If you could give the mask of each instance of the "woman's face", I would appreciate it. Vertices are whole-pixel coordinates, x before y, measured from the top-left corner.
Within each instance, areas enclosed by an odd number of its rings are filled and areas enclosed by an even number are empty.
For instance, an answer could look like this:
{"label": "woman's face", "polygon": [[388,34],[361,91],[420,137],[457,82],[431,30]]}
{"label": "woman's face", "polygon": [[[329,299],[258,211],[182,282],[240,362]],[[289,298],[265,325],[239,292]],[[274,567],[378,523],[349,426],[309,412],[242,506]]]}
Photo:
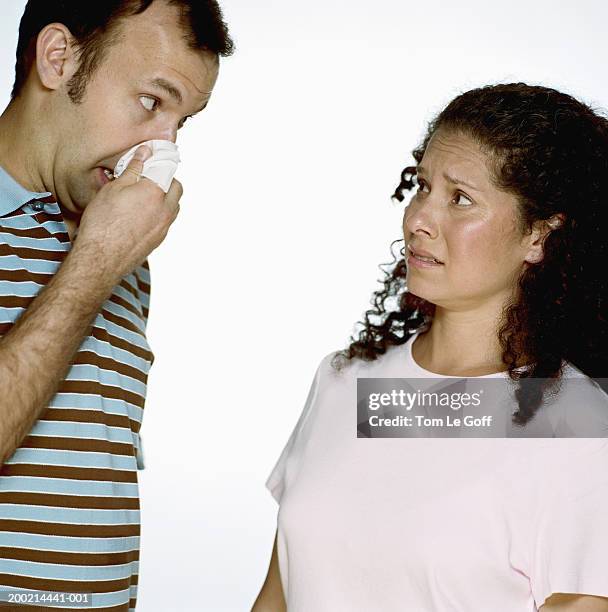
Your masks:
{"label": "woman's face", "polygon": [[[535,250],[531,246],[531,235],[520,235],[518,227],[518,205],[515,196],[499,190],[491,183],[487,157],[473,140],[463,135],[440,129],[432,136],[418,169],[418,189],[405,210],[403,228],[406,247],[407,285],[410,292],[442,307],[458,310],[465,310],[478,307],[489,301],[502,302],[511,297],[526,260],[535,261]],[[422,267],[416,266],[408,247],[428,252],[443,264]]]}

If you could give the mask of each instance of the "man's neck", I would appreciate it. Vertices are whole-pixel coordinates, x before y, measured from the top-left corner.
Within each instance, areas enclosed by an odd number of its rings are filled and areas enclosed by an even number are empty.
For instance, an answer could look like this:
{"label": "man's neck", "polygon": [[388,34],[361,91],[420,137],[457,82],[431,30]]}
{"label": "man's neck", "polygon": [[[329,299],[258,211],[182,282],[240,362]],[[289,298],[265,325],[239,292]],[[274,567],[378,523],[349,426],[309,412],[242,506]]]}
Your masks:
{"label": "man's neck", "polygon": [[50,169],[46,170],[41,162],[45,157],[47,140],[35,122],[27,119],[32,110],[25,107],[25,102],[18,100],[10,103],[0,117],[0,165],[20,184],[26,189],[33,192],[49,192],[53,193]]}

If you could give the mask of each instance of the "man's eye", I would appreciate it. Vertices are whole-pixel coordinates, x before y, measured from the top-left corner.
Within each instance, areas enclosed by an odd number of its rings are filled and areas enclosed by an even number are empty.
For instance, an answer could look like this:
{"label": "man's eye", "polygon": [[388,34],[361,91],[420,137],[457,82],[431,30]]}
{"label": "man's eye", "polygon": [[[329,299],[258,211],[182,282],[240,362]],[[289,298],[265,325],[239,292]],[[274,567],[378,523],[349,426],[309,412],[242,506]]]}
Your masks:
{"label": "man's eye", "polygon": [[150,96],[143,95],[139,96],[139,100],[146,110],[150,111],[154,111],[158,104],[158,100]]}
{"label": "man's eye", "polygon": [[[473,203],[471,199],[469,197],[462,193],[458,193],[455,199],[457,206],[463,207],[467,207],[472,205]],[[458,203],[462,200],[461,199],[468,203],[464,204]]]}

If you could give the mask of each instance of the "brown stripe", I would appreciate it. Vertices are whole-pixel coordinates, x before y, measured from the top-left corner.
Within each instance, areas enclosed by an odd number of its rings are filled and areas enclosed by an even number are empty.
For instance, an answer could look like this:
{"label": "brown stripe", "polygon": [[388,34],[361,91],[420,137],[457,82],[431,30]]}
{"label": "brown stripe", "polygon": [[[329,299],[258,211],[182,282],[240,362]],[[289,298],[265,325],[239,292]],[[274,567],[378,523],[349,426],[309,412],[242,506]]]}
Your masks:
{"label": "brown stripe", "polygon": [[100,452],[126,456],[134,456],[135,452],[132,444],[90,439],[43,436],[30,435],[25,438],[21,444],[21,447],[30,448],[35,448],[79,451]]}
{"label": "brown stripe", "polygon": [[139,290],[148,295],[150,295],[151,291],[151,286],[147,283],[138,277],[137,278],[137,282]]}
{"label": "brown stripe", "polygon": [[122,287],[130,293],[138,300],[139,300],[139,295],[137,289],[130,284],[124,276],[122,280],[121,278],[120,286]]}
{"label": "brown stripe", "polygon": [[126,401],[143,409],[145,402],[145,398],[138,394],[121,388],[102,384],[96,381],[64,380],[58,385],[57,393],[66,393],[89,394],[100,396],[109,399],[117,399]]}
{"label": "brown stripe", "polygon": [[0,307],[9,308],[22,308],[26,309],[28,307],[35,297],[36,296],[25,297],[13,295],[2,295],[0,298]]}
{"label": "brown stripe", "polygon": [[109,299],[112,302],[122,307],[130,312],[139,318],[141,318],[141,312],[133,304],[122,297],[116,294],[112,294]]}
{"label": "brown stripe", "polygon": [[102,369],[114,371],[145,383],[147,379],[147,375],[143,372],[135,367],[99,355],[91,351],[83,350],[77,353],[72,363],[74,364],[91,365],[97,366]]}
{"label": "brown stripe", "polygon": [[98,481],[120,483],[137,483],[137,475],[136,471],[119,470],[96,468],[86,468],[63,466],[40,465],[28,464],[5,464],[0,469],[0,476],[17,476],[34,477],[53,478]]}
{"label": "brown stripe", "polygon": [[133,430],[140,427],[140,423],[125,416],[111,414],[98,410],[59,409],[49,408],[42,415],[40,419],[45,421],[68,422],[74,422],[102,424],[115,427],[129,428]]}
{"label": "brown stripe", "polygon": [[2,226],[0,233],[5,233],[21,237],[44,239],[60,237],[62,242],[64,242],[63,238],[68,235],[62,233],[52,234],[47,230],[40,226],[28,229],[14,228],[6,226]]}
{"label": "brown stripe", "polygon": [[142,310],[144,318],[147,319],[148,319],[149,315],[149,310],[147,307],[143,306],[142,305]]}
{"label": "brown stripe", "polygon": [[2,276],[3,280],[14,282],[25,282],[32,281],[42,285],[47,285],[53,275],[51,274],[45,274],[22,270],[14,270],[2,269]]}
{"label": "brown stripe", "polygon": [[0,519],[0,530],[12,532],[19,532],[31,534],[52,535],[60,536],[102,538],[140,536],[140,528],[139,524],[112,525],[91,525],[54,523],[33,521],[23,521],[4,519]]}
{"label": "brown stripe", "polygon": [[125,510],[136,510],[140,509],[139,498],[111,497],[101,497],[39,493],[0,491],[0,504],[17,504],[56,507],[92,509]]}
{"label": "brown stripe", "polygon": [[115,314],[105,309],[103,309],[101,313],[106,320],[111,322],[132,332],[143,336],[144,335],[143,331],[139,328],[131,321],[121,316]]}
{"label": "brown stripe", "polygon": [[123,552],[109,553],[71,553],[19,548],[0,547],[0,559],[9,559],[45,563],[66,564],[71,565],[94,566],[119,565],[128,563],[139,560],[139,551],[137,550]]}
{"label": "brown stripe", "polygon": [[28,216],[20,209],[22,208],[18,208],[2,216],[4,218],[13,218],[17,217]]}
{"label": "brown stripe", "polygon": [[61,262],[65,259],[69,251],[61,251],[38,249],[22,246],[10,246],[3,241],[0,245],[0,256],[9,255],[16,255],[23,259],[28,259]]}
{"label": "brown stripe", "polygon": [[[54,213],[46,209],[39,212],[34,213],[33,217],[40,223],[51,222],[59,223],[64,222],[63,216],[59,213]],[[48,232],[54,237],[58,237],[69,236],[66,232]]]}
{"label": "brown stripe", "polygon": [[144,348],[138,346],[130,343],[127,341],[111,334],[104,328],[93,327],[90,333],[96,339],[110,343],[113,346],[125,350],[138,357],[151,362],[153,361],[153,354]]}
{"label": "brown stripe", "polygon": [[136,583],[135,579],[137,575],[132,575],[131,578],[127,578],[109,581],[80,581],[58,580],[43,578],[36,578],[6,574],[0,574],[0,584],[7,586],[44,591],[104,593],[108,593],[127,589]]}

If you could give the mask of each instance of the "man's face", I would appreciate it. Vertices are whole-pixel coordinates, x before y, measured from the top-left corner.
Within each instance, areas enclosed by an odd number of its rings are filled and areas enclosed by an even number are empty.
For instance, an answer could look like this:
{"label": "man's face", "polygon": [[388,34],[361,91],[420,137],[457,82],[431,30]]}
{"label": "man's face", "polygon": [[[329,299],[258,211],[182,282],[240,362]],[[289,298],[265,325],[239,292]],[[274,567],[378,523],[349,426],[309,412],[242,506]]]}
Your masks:
{"label": "man's face", "polygon": [[121,156],[137,143],[154,139],[176,140],[178,130],[188,117],[202,110],[209,98],[218,75],[218,62],[216,54],[190,50],[183,39],[184,33],[179,23],[177,9],[157,0],[144,13],[126,18],[122,23],[123,33],[120,40],[108,49],[102,63],[89,80],[82,103],[71,103],[65,87],[58,94],[53,114],[57,116],[54,125],[57,147],[52,170],[56,195],[64,207],[80,214],[105,183],[104,168],[112,170]]}

